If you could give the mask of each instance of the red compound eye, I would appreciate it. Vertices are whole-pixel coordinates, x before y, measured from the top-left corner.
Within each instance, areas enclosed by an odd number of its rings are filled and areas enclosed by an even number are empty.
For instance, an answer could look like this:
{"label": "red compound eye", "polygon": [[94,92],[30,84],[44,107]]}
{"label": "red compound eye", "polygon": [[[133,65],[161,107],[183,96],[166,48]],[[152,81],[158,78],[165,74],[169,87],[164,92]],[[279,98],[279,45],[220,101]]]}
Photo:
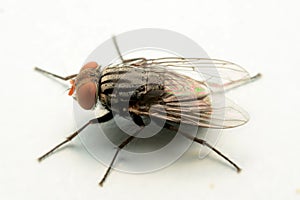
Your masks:
{"label": "red compound eye", "polygon": [[[78,102],[80,106],[84,109],[88,110],[93,108],[96,103],[97,96],[96,98],[97,89],[96,84],[93,82],[88,82],[76,89],[77,99]],[[89,62],[82,67],[80,71],[81,71],[88,68],[97,68],[98,66],[99,65],[95,62]],[[75,88],[75,85],[74,86]]]}
{"label": "red compound eye", "polygon": [[95,83],[91,82],[88,82],[80,87],[77,91],[77,99],[80,106],[84,109],[88,110],[94,107],[94,106],[96,102],[96,95],[97,89]]}

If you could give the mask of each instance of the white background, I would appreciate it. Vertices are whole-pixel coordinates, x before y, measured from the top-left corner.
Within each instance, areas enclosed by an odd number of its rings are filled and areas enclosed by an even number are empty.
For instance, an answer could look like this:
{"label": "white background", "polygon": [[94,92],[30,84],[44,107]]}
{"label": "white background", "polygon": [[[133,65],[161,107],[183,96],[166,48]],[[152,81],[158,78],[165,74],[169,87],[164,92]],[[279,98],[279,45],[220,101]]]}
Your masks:
{"label": "white background", "polygon": [[[32,1],[0,0],[0,57],[1,77],[0,92],[1,96],[0,183],[0,199],[168,199],[174,198],[207,199],[300,199],[299,122],[299,110],[300,34],[299,23],[300,15],[298,1],[214,1],[126,1],[52,1]],[[69,147],[59,152],[41,164],[36,161],[37,157],[73,131],[76,127],[72,113],[72,99],[65,94],[65,87],[33,71],[33,66],[40,66],[48,70],[64,75],[76,73],[91,51],[112,35],[139,28],[168,28],[186,35],[204,48],[210,57],[223,59],[235,62],[243,66],[253,74],[260,72],[265,76],[257,82],[234,91],[228,95],[248,111],[251,116],[250,122],[242,127],[225,131],[217,146],[227,155],[241,165],[244,170],[239,174],[213,153],[204,160],[197,159],[198,147],[194,147],[172,166],[153,173],[138,175],[129,174],[113,171],[102,189],[97,184],[104,172],[105,167],[93,159],[84,149],[78,139]]]}

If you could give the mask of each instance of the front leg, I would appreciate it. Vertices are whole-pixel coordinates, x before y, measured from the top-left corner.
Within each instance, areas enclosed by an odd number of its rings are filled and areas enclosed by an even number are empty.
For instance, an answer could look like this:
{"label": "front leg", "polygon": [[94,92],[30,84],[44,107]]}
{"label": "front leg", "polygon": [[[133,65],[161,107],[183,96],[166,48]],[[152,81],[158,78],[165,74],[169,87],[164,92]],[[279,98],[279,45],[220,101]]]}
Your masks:
{"label": "front leg", "polygon": [[88,122],[79,129],[72,134],[68,136],[65,140],[53,148],[42,156],[38,158],[39,163],[51,154],[57,149],[63,145],[69,142],[74,138],[84,129],[89,125],[92,124],[101,123],[106,122],[112,119],[113,117],[113,116],[112,112],[108,112],[108,113],[98,118],[93,119]]}

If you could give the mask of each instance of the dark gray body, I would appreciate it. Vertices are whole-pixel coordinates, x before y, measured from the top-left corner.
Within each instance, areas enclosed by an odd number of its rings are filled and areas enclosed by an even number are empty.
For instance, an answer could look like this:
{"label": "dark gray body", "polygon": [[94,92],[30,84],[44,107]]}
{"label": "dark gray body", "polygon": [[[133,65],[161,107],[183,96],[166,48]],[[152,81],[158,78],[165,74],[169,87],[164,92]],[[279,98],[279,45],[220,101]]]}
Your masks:
{"label": "dark gray body", "polygon": [[129,113],[145,116],[151,116],[177,123],[183,123],[206,127],[206,125],[211,113],[210,101],[209,97],[210,93],[205,83],[195,80],[189,77],[161,67],[141,62],[134,64],[131,63],[119,66],[107,66],[101,73],[98,91],[100,103],[108,110],[110,110],[122,116]]}

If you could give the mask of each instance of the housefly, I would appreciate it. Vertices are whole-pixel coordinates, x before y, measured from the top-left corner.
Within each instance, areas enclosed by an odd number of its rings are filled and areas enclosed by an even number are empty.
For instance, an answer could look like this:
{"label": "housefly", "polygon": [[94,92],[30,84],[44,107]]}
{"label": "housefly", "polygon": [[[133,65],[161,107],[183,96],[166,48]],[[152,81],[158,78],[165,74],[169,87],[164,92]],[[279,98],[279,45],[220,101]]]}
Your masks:
{"label": "housefly", "polygon": [[[101,70],[97,62],[90,62],[84,65],[77,74],[64,77],[51,73],[36,67],[35,70],[44,74],[66,81],[70,80],[71,86],[69,92],[83,109],[90,110],[94,109],[99,101],[108,112],[102,116],[89,121],[59,144],[42,156],[38,158],[40,162],[61,146],[69,142],[79,134],[83,129],[92,124],[102,123],[113,119],[115,113],[123,117],[127,113],[131,120],[142,129],[146,126],[144,118],[149,117],[165,120],[164,128],[178,132],[187,138],[209,148],[231,164],[239,173],[242,169],[222,153],[206,141],[178,129],[177,125],[181,123],[204,128],[208,128],[223,129],[236,127],[244,124],[248,121],[248,117],[244,115],[240,108],[233,105],[229,107],[214,108],[211,102],[211,97],[214,92],[225,91],[238,87],[251,82],[259,78],[260,74],[250,77],[244,69],[238,65],[231,62],[221,60],[205,58],[193,58],[167,57],[152,59],[141,58],[127,59],[123,59],[117,44],[114,36],[113,40],[122,62],[115,64],[111,64]],[[108,175],[115,161],[120,150],[136,138],[137,133],[129,136],[122,142],[119,145],[109,166],[98,185],[102,186]],[[215,75],[210,72],[210,68],[217,68],[222,84],[219,84],[214,81]],[[198,69],[204,70],[205,80],[198,80],[189,75],[199,73]],[[218,118],[211,114],[217,109],[225,113],[224,118]],[[158,105],[164,109],[165,113],[155,107]],[[153,82],[146,81],[151,78],[157,80]],[[122,78],[127,74],[133,74],[127,78]],[[180,73],[181,70],[186,73]]]}

